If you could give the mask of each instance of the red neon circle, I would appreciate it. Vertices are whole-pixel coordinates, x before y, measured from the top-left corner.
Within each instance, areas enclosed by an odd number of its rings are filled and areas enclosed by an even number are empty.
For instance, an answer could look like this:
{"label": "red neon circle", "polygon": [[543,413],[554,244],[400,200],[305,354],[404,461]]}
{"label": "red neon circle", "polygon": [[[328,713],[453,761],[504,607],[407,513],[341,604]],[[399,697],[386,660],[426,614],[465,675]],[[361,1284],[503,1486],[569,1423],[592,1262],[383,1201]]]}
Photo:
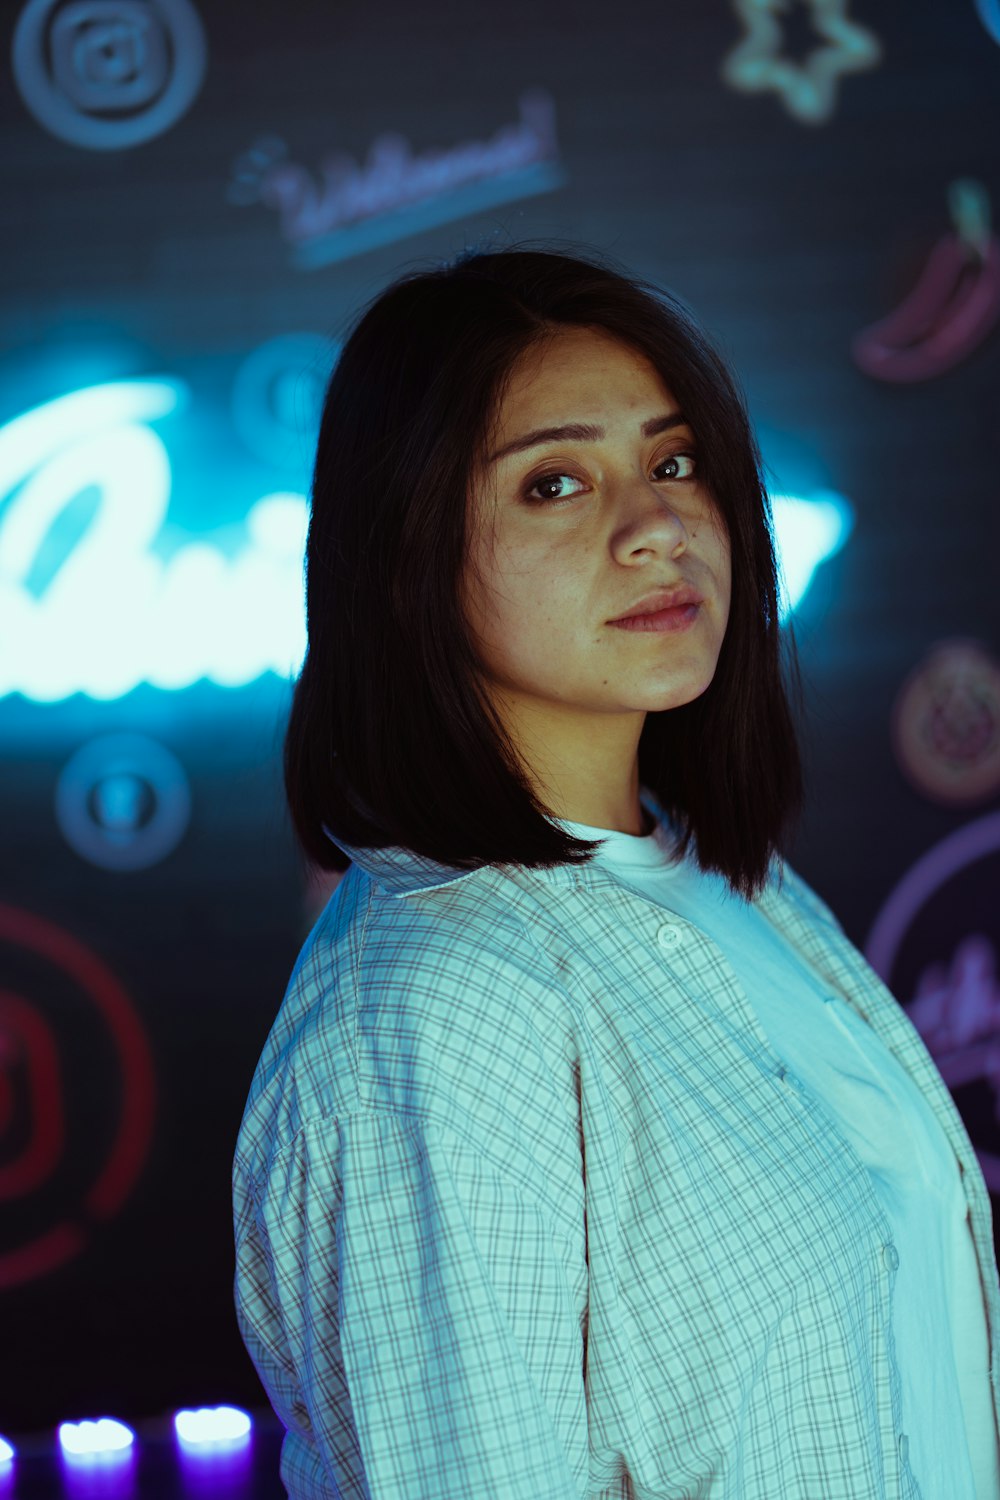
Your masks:
{"label": "red neon circle", "polygon": [[[116,1213],[136,1181],[148,1153],[156,1106],[156,1083],[152,1057],[143,1027],[124,988],[100,958],[62,928],[32,912],[0,903],[0,939],[33,951],[62,969],[86,994],[105,1022],[117,1055],[122,1081],[121,1121],[103,1167],[84,1196],[84,1209],[91,1220],[107,1219]],[[46,1231],[29,1244],[0,1257],[0,1288],[16,1285],[48,1273],[80,1253],[89,1238],[89,1228],[67,1221]]]}

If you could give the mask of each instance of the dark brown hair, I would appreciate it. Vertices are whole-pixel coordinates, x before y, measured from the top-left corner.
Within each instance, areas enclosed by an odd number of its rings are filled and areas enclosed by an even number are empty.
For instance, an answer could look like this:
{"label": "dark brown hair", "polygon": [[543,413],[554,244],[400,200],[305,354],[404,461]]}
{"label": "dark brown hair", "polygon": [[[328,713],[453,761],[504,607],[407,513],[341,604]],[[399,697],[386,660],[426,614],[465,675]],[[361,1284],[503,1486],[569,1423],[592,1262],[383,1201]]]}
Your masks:
{"label": "dark brown hair", "polygon": [[702,869],[718,871],[748,901],[764,885],[771,861],[802,812],[803,778],[798,741],[782,677],[782,642],[801,698],[798,661],[790,629],[779,625],[772,519],[759,453],[738,382],[682,300],[600,258],[518,247],[465,251],[448,263],[404,274],[371,300],[354,321],[326,387],[314,466],[306,556],[307,652],[294,689],[284,745],[284,779],[290,813],[302,851],[325,869],[345,870],[349,859],[322,830],[358,847],[401,845],[460,870],[495,864],[541,867],[588,860],[599,845],[569,836],[542,805],[482,685],[482,669],[459,604],[467,553],[467,498],[513,365],[526,350],[564,324],[604,329],[648,358],[680,405],[697,439],[701,475],[725,520],[730,539],[732,586],[728,624],[712,683],[696,700],[645,718],[638,751],[640,783],[655,794]]}

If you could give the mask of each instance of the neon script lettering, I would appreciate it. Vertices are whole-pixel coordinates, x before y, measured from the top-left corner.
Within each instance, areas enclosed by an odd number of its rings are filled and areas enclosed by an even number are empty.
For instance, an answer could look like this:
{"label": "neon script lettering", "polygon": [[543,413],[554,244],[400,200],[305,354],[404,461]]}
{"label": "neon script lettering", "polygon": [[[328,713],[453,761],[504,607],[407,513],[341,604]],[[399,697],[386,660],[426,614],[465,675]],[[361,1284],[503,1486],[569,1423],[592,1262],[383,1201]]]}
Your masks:
{"label": "neon script lettering", "polygon": [[[285,677],[296,675],[305,652],[302,564],[308,504],[301,494],[275,493],[262,497],[245,516],[246,546],[232,558],[205,540],[192,540],[164,560],[152,550],[167,514],[171,485],[170,462],[162,439],[145,424],[174,410],[187,394],[181,382],[150,380],[111,383],[71,393],[26,413],[0,428],[0,496],[7,496],[0,517],[0,696],[18,691],[35,701],[54,702],[80,691],[99,700],[120,697],[142,681],[175,690],[205,678],[226,687],[248,683],[269,669]],[[97,489],[98,503],[89,524],[37,595],[28,582],[51,527],[84,489]]]}
{"label": "neon script lettering", "polygon": [[404,135],[386,132],[372,142],[363,168],[346,152],[333,152],[322,161],[319,183],[307,167],[289,162],[274,162],[262,172],[257,194],[262,202],[279,212],[283,236],[291,243],[307,242],[358,220],[385,214],[469,185],[554,160],[558,153],[554,127],[554,102],[546,92],[534,89],[519,97],[520,122],[500,128],[490,140],[465,142],[448,150],[413,153]]}

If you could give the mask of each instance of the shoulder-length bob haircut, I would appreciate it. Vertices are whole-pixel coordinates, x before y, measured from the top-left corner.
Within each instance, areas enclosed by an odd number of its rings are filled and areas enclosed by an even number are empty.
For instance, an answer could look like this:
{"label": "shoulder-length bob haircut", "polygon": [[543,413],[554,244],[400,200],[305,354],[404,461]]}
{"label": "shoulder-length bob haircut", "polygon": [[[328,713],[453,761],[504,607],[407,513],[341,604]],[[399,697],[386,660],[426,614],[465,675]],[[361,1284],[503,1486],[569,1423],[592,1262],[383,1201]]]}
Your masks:
{"label": "shoulder-length bob haircut", "polygon": [[[461,607],[471,485],[483,462],[513,365],[524,352],[567,324],[605,330],[649,359],[683,410],[698,443],[700,473],[729,529],[732,580],[730,614],[715,674],[707,690],[685,705],[647,713],[638,748],[639,780],[659,799],[686,851],[692,840],[700,869],[719,872],[746,901],[762,890],[789,826],[801,816],[803,777],[799,746],[781,675],[776,559],[762,463],[738,383],[680,298],[628,275],[606,257],[522,248],[465,250],[450,262],[404,274],[366,304],[347,336],[326,387],[316,450],[306,551],[307,652],[294,688],[284,744],[284,782],[291,818],[302,850],[322,868],[344,871],[350,861],[322,829],[360,849],[398,845],[462,870],[490,864],[542,867],[587,861],[600,843],[571,837],[537,797],[507,731],[482,687],[483,668]],[[793,640],[787,640],[799,698],[802,684]]]}

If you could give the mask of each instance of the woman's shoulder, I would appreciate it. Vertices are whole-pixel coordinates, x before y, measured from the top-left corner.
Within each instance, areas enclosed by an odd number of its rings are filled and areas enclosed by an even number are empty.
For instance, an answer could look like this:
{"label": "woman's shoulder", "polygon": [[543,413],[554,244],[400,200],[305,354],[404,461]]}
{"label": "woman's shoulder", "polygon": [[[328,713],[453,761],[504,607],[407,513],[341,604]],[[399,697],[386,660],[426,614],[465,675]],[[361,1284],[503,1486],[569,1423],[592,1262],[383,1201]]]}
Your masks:
{"label": "woman's shoulder", "polygon": [[[515,1134],[527,1111],[539,1131],[565,1114],[565,1100],[572,1101],[576,1039],[571,1010],[556,971],[530,936],[530,923],[501,881],[467,881],[400,900],[347,873],[305,942],[255,1074],[241,1140],[244,1154],[270,1158],[312,1121],[368,1111],[438,1119],[469,1140],[481,1142]],[[512,1079],[517,1079],[517,1106],[511,1096]]]}

